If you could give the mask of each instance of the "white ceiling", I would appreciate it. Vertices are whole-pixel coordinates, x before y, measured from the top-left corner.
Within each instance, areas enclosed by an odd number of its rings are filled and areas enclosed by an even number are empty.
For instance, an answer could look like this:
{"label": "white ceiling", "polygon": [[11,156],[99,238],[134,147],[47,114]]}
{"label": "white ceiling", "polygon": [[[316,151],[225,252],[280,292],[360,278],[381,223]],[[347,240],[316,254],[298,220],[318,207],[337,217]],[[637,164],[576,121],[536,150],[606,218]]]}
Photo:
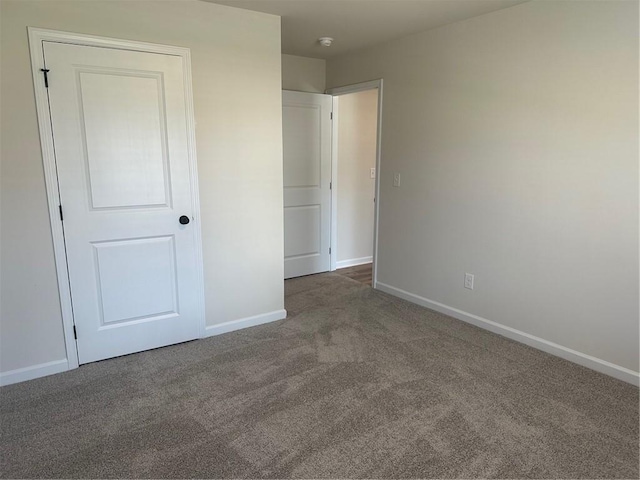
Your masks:
{"label": "white ceiling", "polygon": [[[319,58],[327,58],[381,43],[415,33],[516,5],[529,0],[203,0],[215,3],[282,16],[282,53]],[[319,46],[318,37],[329,36],[335,39],[334,44],[329,48]]]}

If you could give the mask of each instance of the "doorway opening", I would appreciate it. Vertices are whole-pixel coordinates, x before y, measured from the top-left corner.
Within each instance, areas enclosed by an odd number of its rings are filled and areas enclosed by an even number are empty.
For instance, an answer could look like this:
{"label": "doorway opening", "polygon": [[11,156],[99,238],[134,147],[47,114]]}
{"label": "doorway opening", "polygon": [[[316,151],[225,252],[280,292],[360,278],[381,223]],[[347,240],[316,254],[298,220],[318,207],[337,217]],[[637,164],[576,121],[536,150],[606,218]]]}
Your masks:
{"label": "doorway opening", "polygon": [[333,95],[333,107],[334,117],[332,137],[332,247],[331,270],[375,288],[375,266],[377,242],[377,208],[378,186],[382,80],[332,89],[326,93]]}
{"label": "doorway opening", "polygon": [[324,94],[289,91],[283,91],[283,163],[284,217],[284,279],[340,270],[344,274],[376,288],[377,227],[378,215],[377,201],[379,186],[382,90],[382,79],[369,82],[330,89]]}

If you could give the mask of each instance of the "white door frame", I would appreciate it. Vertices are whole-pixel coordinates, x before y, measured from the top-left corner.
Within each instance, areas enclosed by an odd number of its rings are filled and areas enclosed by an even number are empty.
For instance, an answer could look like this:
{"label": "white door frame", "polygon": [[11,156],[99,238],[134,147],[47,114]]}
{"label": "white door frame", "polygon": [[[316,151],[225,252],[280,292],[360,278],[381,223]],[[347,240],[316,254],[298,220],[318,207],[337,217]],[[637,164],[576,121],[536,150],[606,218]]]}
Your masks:
{"label": "white door frame", "polygon": [[[377,120],[376,160],[374,220],[372,288],[377,288],[378,230],[379,208],[381,149],[382,119],[383,84],[383,79],[369,81],[340,87],[328,88],[325,93],[333,96],[337,96],[375,89],[378,89]],[[336,270],[337,258],[337,219],[338,153],[338,140],[339,102],[333,102],[334,121],[332,127],[332,205],[331,228],[331,271]]]}
{"label": "white door frame", "polygon": [[[180,57],[183,63],[188,152],[194,223],[194,244],[196,259],[199,304],[197,308],[200,319],[199,334],[201,338],[205,336],[204,283],[199,197],[197,168],[190,50],[186,48],[58,31],[28,27],[31,61],[46,187],[57,277],[62,314],[68,369],[73,369],[79,367],[79,362],[74,333],[74,323],[63,229],[59,210],[60,202],[53,136],[49,108],[48,93],[41,70],[44,66],[44,41],[85,46],[91,46],[169,55]],[[55,72],[51,72],[49,80],[55,83]]]}

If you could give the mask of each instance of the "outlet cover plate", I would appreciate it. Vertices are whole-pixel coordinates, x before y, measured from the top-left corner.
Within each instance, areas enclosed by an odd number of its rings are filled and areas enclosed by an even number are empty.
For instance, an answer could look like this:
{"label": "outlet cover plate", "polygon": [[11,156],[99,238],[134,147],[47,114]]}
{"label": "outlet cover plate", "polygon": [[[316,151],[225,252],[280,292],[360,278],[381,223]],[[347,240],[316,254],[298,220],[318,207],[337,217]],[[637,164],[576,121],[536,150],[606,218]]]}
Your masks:
{"label": "outlet cover plate", "polygon": [[394,175],[393,186],[396,187],[400,187],[401,181],[401,177],[400,173],[396,172]]}
{"label": "outlet cover plate", "polygon": [[473,290],[474,288],[474,276],[473,274],[465,273],[464,282],[464,287],[468,289]]}

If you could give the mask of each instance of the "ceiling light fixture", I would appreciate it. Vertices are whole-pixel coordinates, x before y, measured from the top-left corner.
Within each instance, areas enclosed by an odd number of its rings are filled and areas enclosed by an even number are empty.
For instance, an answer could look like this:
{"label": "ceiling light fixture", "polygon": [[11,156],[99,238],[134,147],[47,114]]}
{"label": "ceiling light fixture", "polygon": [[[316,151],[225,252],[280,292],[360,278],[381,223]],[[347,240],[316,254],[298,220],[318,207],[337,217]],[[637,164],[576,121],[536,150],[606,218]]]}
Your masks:
{"label": "ceiling light fixture", "polygon": [[330,47],[334,39],[331,37],[320,37],[318,40],[321,45],[325,47]]}

